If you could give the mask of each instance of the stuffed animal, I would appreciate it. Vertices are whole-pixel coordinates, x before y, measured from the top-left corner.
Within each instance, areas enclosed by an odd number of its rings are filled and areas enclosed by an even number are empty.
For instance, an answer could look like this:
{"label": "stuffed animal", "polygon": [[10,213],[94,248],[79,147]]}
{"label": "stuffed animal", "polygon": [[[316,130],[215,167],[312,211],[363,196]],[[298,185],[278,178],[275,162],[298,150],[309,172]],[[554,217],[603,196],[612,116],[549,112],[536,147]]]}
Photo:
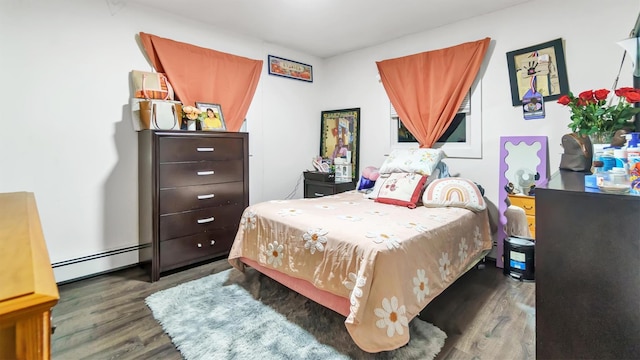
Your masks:
{"label": "stuffed animal", "polygon": [[370,189],[374,186],[376,181],[379,177],[379,173],[378,168],[371,166],[363,168],[362,173],[357,189],[359,191]]}

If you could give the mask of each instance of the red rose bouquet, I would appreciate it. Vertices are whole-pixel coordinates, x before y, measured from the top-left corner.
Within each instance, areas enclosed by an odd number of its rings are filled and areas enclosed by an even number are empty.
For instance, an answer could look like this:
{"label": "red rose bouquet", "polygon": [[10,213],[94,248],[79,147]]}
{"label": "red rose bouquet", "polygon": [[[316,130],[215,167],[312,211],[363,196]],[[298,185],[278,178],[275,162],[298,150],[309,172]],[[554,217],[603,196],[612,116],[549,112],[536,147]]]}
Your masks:
{"label": "red rose bouquet", "polygon": [[585,135],[608,132],[612,133],[621,129],[634,130],[634,125],[631,119],[635,114],[640,113],[640,107],[634,107],[634,103],[640,102],[640,89],[636,89],[628,87],[623,87],[614,91],[617,98],[617,103],[613,105],[613,98],[607,105],[607,98],[610,92],[608,89],[588,90],[581,93],[576,97],[570,92],[566,95],[561,96],[557,102],[570,108],[571,112],[571,121],[568,126],[573,132]]}

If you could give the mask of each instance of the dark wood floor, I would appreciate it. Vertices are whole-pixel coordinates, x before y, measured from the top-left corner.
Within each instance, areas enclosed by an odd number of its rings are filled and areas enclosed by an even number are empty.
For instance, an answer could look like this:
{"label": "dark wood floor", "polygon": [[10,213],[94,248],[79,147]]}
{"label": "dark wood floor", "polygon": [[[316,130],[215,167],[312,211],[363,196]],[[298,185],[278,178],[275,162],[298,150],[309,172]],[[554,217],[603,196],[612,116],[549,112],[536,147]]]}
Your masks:
{"label": "dark wood floor", "polygon": [[[135,267],[59,286],[61,300],[53,310],[53,323],[57,327],[52,339],[52,358],[58,359],[181,359],[180,355],[154,318],[143,300],[156,291],[227,269],[229,266],[225,259],[164,276],[157,283],[150,283],[142,268]],[[535,297],[535,284],[519,282],[503,275],[502,271],[489,262],[484,270],[473,269],[462,277],[428,306],[419,316],[444,330],[449,335],[437,359],[535,359],[535,316],[533,312]]]}

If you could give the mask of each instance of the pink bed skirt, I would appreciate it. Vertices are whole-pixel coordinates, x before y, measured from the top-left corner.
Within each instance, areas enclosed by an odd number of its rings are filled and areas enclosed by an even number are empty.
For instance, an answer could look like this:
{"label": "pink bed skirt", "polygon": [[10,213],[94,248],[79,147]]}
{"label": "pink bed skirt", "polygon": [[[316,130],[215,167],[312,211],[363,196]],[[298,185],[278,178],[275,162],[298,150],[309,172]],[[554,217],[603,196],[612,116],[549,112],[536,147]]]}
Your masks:
{"label": "pink bed skirt", "polygon": [[265,275],[277,281],[283,285],[300,294],[342,315],[346,318],[350,312],[350,304],[349,299],[341,297],[326,291],[318,289],[307,281],[295,278],[272,269],[264,267],[252,260],[241,256],[240,260],[245,264],[255,269]]}

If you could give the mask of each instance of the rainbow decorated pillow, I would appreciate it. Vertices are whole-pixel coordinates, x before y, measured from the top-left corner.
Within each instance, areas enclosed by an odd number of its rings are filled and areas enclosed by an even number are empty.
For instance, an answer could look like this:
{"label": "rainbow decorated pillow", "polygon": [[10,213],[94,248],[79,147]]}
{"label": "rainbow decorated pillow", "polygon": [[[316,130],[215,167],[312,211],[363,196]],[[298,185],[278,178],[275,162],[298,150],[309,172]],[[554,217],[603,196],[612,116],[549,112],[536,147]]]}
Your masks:
{"label": "rainbow decorated pillow", "polygon": [[465,178],[453,177],[448,177],[435,180],[428,185],[423,195],[422,199],[424,207],[459,207],[478,212],[482,211],[486,208],[486,204],[482,195],[478,187],[475,183]]}

